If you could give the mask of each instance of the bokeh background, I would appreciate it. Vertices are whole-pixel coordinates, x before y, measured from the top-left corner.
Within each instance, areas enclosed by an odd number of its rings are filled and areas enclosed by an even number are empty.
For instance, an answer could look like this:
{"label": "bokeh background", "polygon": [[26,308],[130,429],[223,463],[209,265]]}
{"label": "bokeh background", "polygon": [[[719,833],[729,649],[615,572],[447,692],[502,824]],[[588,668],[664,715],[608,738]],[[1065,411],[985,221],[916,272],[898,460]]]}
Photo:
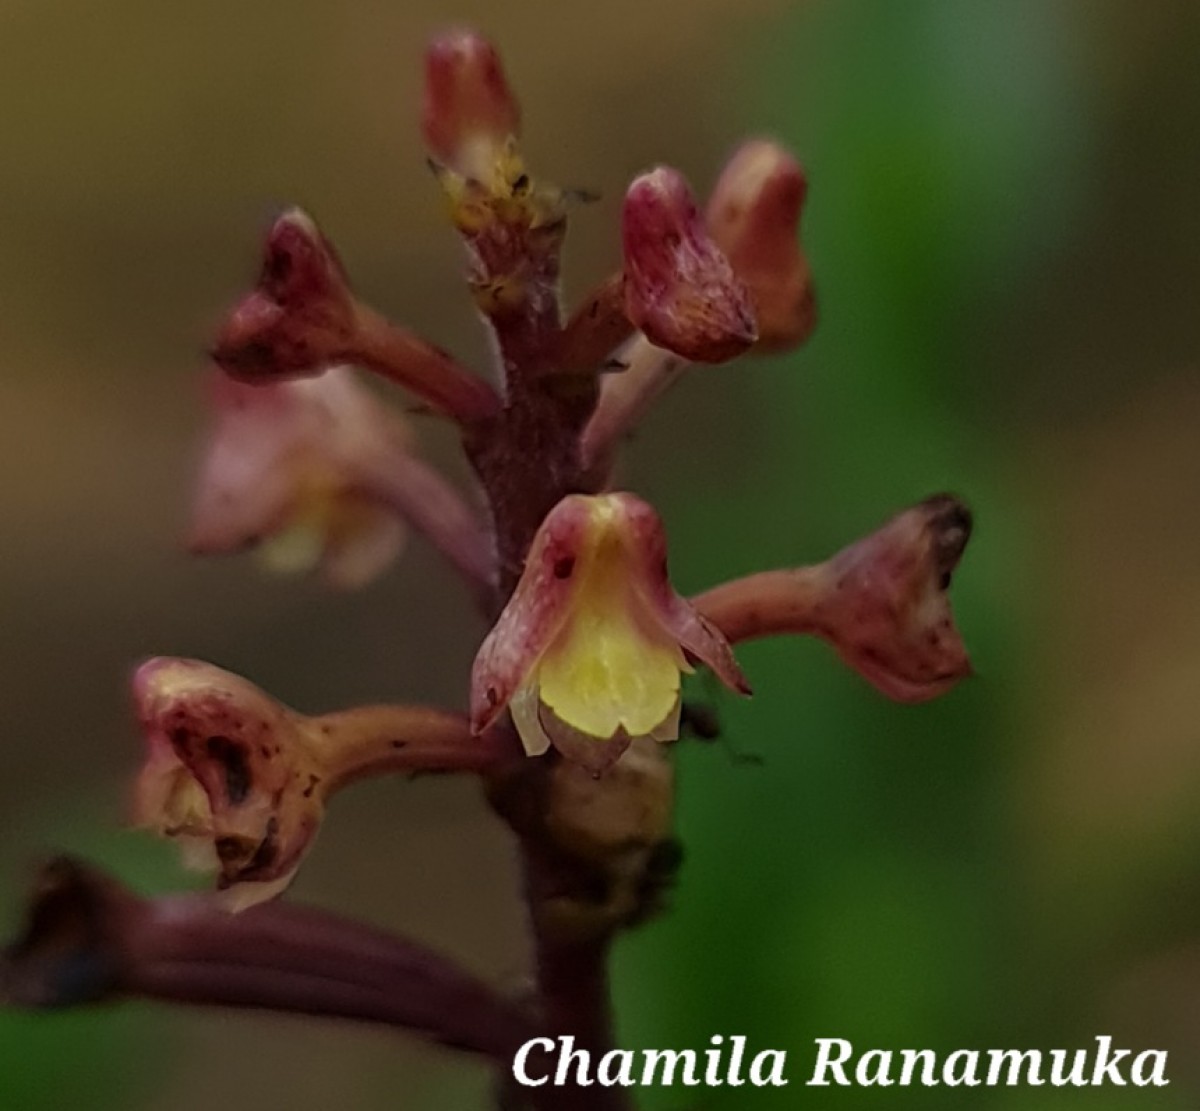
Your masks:
{"label": "bokeh background", "polygon": [[[742,656],[760,694],[748,704],[720,703],[726,742],[680,747],[685,873],[668,916],[621,943],[616,970],[624,1044],[703,1047],[715,1032],[790,1051],[792,1086],[781,1092],[643,1092],[646,1108],[1185,1109],[1200,1103],[1200,74],[1200,8],[1186,0],[892,0],[580,2],[155,0],[3,0],[0,18],[0,919],[11,930],[32,862],[52,849],[86,853],[150,891],[184,884],[171,851],[120,828],[138,745],[123,693],[130,662],[154,653],[200,656],[244,673],[303,710],[392,697],[459,703],[479,629],[450,575],[419,542],[391,576],[357,596],[329,596],[313,583],[263,579],[251,561],[191,563],[176,548],[202,417],[197,386],[208,329],[253,273],[260,229],[287,202],[308,206],[339,246],[362,294],[469,360],[485,350],[458,283],[459,258],[423,164],[414,127],[421,43],[439,24],[470,19],[498,38],[525,103],[530,162],[547,177],[604,194],[573,226],[567,281],[576,293],[617,262],[616,214],[625,181],[654,161],[675,162],[705,189],[740,135],[771,131],[796,146],[812,177],[805,232],[819,283],[822,325],[802,353],[694,374],[646,424],[630,452],[625,481],[656,499],[670,526],[676,580],[687,590],[762,566],[818,559],[924,495],[949,487],[969,498],[979,523],[954,593],[980,676],[932,706],[895,707],[837,665],[823,645],[794,641],[749,646]],[[486,1104],[483,1071],[389,1033],[294,1020],[133,1006],[57,1016],[0,1013],[0,1109],[155,1111],[478,1108]],[[339,799],[295,894],[432,941],[499,982],[519,984],[526,961],[510,846],[468,783],[375,782]],[[1099,1035],[1172,1052],[1168,1090],[804,1090],[813,1037],[841,1035],[865,1047],[1077,1047]],[[461,474],[448,434],[422,427],[428,452]]]}

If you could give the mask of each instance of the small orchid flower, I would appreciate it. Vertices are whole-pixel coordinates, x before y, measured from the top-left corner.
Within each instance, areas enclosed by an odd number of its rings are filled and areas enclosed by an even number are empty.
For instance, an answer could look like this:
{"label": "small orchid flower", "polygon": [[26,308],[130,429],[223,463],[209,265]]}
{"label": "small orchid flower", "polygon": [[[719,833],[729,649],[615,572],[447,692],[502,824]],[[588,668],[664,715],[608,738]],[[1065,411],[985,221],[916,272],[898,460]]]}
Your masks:
{"label": "small orchid flower", "polygon": [[152,659],[135,673],[133,688],[135,705],[146,741],[147,756],[135,787],[134,816],[136,823],[180,842],[186,863],[200,870],[219,870],[221,888],[228,888],[231,910],[269,899],[288,885],[319,826],[323,812],[326,772],[315,756],[296,715],[244,679],[198,660]]}
{"label": "small orchid flower", "polygon": [[307,213],[295,207],[280,215],[267,234],[258,284],[231,312],[213,344],[213,358],[228,374],[243,381],[260,382],[285,377],[317,374],[330,366],[345,361],[351,355],[357,330],[356,306],[348,286],[345,272],[337,253]]}
{"label": "small orchid flower", "polygon": [[494,389],[482,379],[464,370],[444,351],[385,319],[354,296],[338,254],[308,214],[294,207],[277,218],[266,234],[257,284],[228,313],[212,346],[212,361],[233,379],[258,385],[319,375],[346,362],[359,365],[412,391],[429,410],[467,425],[490,416],[499,404]]}
{"label": "small orchid flower", "polygon": [[817,635],[832,644],[844,662],[889,698],[902,702],[921,702],[942,695],[974,671],[954,619],[947,590],[972,532],[972,515],[961,499],[939,493],[899,513],[880,528],[818,565],[761,572],[717,586],[690,600],[733,644],[763,636],[794,633]]}
{"label": "small orchid flower", "polygon": [[241,677],[199,660],[155,658],[138,667],[132,684],[135,707],[146,743],[146,756],[134,793],[134,821],[180,843],[185,862],[202,871],[217,870],[228,909],[239,909],[273,897],[289,884],[317,833],[331,795],[366,775],[439,771],[483,772],[512,754],[502,735],[473,736],[463,715],[421,706],[377,705],[311,717],[290,709]]}
{"label": "small orchid flower", "polygon": [[646,503],[628,492],[592,496],[572,495],[562,499],[546,518],[533,541],[523,573],[513,595],[476,657],[472,679],[472,728],[484,731],[507,706],[529,755],[542,755],[552,744],[572,760],[598,772],[613,764],[637,736],[669,741],[678,737],[681,673],[692,670],[690,660],[705,662],[730,689],[749,694],[749,687],[723,636],[674,591],[667,576],[665,535],[658,514]]}
{"label": "small orchid flower", "polygon": [[412,440],[404,419],[384,407],[342,366],[319,377],[250,387],[220,375],[212,380],[214,422],[203,461],[193,509],[190,548],[199,553],[224,553],[256,546],[266,566],[285,572],[303,572],[319,568],[328,582],[343,589],[358,586],[377,576],[402,549],[407,529],[392,509],[372,489],[373,476],[408,454]]}

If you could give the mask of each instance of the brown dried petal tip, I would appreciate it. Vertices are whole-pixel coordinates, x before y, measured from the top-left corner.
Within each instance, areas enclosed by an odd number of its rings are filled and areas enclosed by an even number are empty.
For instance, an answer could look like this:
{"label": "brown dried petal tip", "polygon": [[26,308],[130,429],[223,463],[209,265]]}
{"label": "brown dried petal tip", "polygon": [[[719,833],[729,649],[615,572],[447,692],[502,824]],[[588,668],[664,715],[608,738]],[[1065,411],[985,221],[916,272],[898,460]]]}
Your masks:
{"label": "brown dried petal tip", "polygon": [[316,374],[336,363],[350,361],[357,326],[355,305],[341,264],[333,248],[305,212],[294,208],[280,217],[271,228],[264,245],[263,264],[257,287],[234,308],[219,333],[211,355],[230,376],[248,381]]}
{"label": "brown dried petal tip", "polygon": [[799,221],[808,186],[803,169],[787,150],[770,141],[757,138],[744,144],[731,158],[713,190],[707,210],[707,222],[710,233],[751,293],[759,331],[758,350],[786,350],[804,341],[814,328],[816,311],[810,266],[798,240]]}
{"label": "brown dried petal tip", "polygon": [[897,700],[917,702],[938,696],[972,671],[967,652],[954,621],[947,590],[970,535],[973,522],[969,510],[959,499],[945,493],[930,498],[897,515],[884,527],[840,552],[824,568],[831,580],[823,623],[841,656],[882,691]]}
{"label": "brown dried petal tip", "polygon": [[732,359],[756,341],[757,330],[749,293],[733,272],[730,263],[707,232],[685,178],[672,168],[660,167],[636,179],[627,191],[623,211],[623,241],[625,264],[625,300],[627,317],[655,344],[692,361],[715,363]]}

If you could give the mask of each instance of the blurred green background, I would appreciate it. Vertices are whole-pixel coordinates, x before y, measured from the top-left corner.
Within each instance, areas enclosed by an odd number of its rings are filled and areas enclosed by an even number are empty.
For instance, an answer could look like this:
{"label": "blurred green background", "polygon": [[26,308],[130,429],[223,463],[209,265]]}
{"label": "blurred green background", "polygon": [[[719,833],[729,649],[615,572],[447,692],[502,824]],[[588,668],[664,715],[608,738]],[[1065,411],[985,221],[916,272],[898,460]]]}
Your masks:
{"label": "blurred green background", "polygon": [[[671,914],[620,944],[616,985],[624,1045],[701,1046],[716,1032],[791,1051],[790,1089],[643,1093],[646,1108],[1173,1109],[1200,1103],[1200,440],[1200,8],[1183,0],[879,0],[551,3],[216,0],[203,4],[3,0],[0,6],[0,498],[4,519],[0,640],[0,918],[11,928],[31,862],[50,849],[82,851],[151,891],[184,883],[170,851],[119,828],[138,745],[123,693],[130,662],[153,653],[202,656],[244,673],[306,711],[392,697],[459,703],[479,630],[448,572],[418,543],[388,579],[350,598],[260,577],[250,562],[191,563],[176,550],[201,418],[197,382],[210,326],[253,273],[259,230],[283,203],[305,204],[338,244],[362,294],[470,360],[486,353],[458,283],[459,257],[423,165],[414,127],[422,41],[442,23],[473,20],[499,40],[525,104],[530,162],[549,179],[599,189],[605,198],[574,221],[567,280],[576,293],[617,262],[616,213],[625,181],[653,161],[676,163],[705,189],[740,135],[766,130],[795,145],[812,178],[804,232],[819,284],[822,324],[796,356],[695,373],[647,423],[630,451],[624,481],[654,497],[669,523],[676,581],[686,590],[762,566],[818,559],[925,495],[948,487],[972,502],[978,524],[954,593],[980,676],[932,706],[889,705],[812,642],[762,643],[741,653],[759,694],[749,704],[720,703],[728,743],[682,749],[681,831],[688,857]],[[292,1020],[135,1007],[63,1016],[0,1015],[0,1109],[381,1109],[484,1107],[485,1073],[390,1033]],[[337,803],[295,894],[432,941],[503,984],[519,985],[526,959],[510,847],[469,784],[429,781],[364,785]],[[1171,1051],[1168,1090],[804,1090],[813,1037],[847,1037],[862,1047],[1077,1047],[1099,1035]],[[429,453],[462,475],[448,434],[422,427]]]}

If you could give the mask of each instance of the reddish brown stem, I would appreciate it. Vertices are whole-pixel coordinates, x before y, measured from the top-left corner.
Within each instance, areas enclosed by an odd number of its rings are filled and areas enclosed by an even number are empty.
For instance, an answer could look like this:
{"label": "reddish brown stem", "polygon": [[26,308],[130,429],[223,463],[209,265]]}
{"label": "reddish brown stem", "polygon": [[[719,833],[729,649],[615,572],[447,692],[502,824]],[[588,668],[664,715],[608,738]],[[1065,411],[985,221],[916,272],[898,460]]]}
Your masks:
{"label": "reddish brown stem", "polygon": [[810,634],[822,632],[820,608],[828,587],[828,577],[822,566],[766,571],[722,584],[691,599],[693,606],[717,626],[731,644],[767,636],[789,634]]}
{"label": "reddish brown stem", "polygon": [[430,707],[399,705],[363,706],[310,719],[305,725],[319,741],[318,752],[327,753],[329,772],[328,792],[369,776],[390,773],[410,774],[452,772],[487,773],[520,753],[509,734],[493,729],[479,736],[472,735],[466,716]]}
{"label": "reddish brown stem", "polygon": [[356,331],[346,354],[348,358],[412,391],[436,411],[469,426],[493,416],[499,408],[499,398],[490,384],[461,367],[449,354],[390,322],[376,311],[358,303],[355,309]]}
{"label": "reddish brown stem", "polygon": [[[549,1037],[574,1036],[574,1048],[588,1050],[594,1065],[613,1045],[614,1031],[608,968],[610,953],[609,939],[591,939],[575,944],[552,941],[541,933],[536,937],[538,985],[544,1012],[544,1027]],[[634,1105],[625,1089],[594,1084],[589,1087],[567,1086],[547,1095],[542,1106],[548,1111],[632,1111]]]}
{"label": "reddish brown stem", "polygon": [[518,1008],[444,958],[415,944],[314,909],[275,902],[235,916],[214,908],[209,898],[195,896],[142,900],[103,875],[67,858],[48,864],[39,877],[23,935],[8,949],[0,966],[0,997],[20,1006],[55,1007],[133,996],[206,1005],[274,1010],[353,1019],[404,1028],[446,1045],[490,1057],[506,1068],[515,1050],[532,1035],[532,1023]]}
{"label": "reddish brown stem", "polygon": [[557,371],[580,373],[602,369],[613,352],[633,335],[635,330],[626,315],[624,305],[624,274],[617,271],[588,295],[566,324],[558,341],[558,354],[554,365]]}

